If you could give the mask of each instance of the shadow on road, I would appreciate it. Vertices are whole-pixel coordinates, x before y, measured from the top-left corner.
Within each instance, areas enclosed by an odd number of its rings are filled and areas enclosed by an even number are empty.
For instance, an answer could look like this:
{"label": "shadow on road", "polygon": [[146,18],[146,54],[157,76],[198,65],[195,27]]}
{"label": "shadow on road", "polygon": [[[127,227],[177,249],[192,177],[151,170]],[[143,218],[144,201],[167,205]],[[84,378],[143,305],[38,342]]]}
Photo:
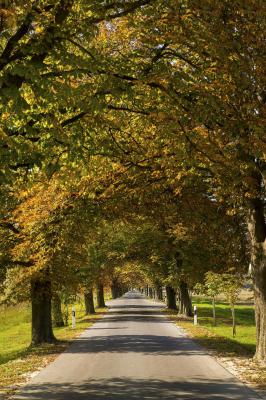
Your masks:
{"label": "shadow on road", "polygon": [[[212,367],[207,368],[204,374],[199,370],[206,357],[199,358],[194,371],[188,368],[188,374],[182,370],[185,358],[189,358],[193,366],[193,357],[207,356],[205,351],[195,343],[181,334],[177,336],[171,336],[172,330],[161,330],[157,323],[170,323],[161,313],[161,305],[118,304],[113,306],[105,317],[93,329],[97,331],[91,334],[86,333],[77,340],[66,351],[70,360],[97,360],[96,354],[100,354],[100,372],[89,377],[85,370],[81,369],[81,374],[75,378],[75,367],[73,367],[73,375],[68,375],[69,379],[64,375],[65,363],[60,363],[59,383],[52,375],[50,384],[45,382],[50,378],[40,377],[40,381],[25,387],[14,399],[21,400],[142,400],[185,400],[189,399],[200,400],[254,400],[259,398],[228,374],[227,380],[219,379],[213,379],[220,375],[212,374]],[[125,376],[127,372],[127,363],[123,364],[126,369],[122,369],[124,376],[120,376],[121,368],[117,373],[115,368],[105,371],[102,365],[101,360],[108,359],[108,355],[102,356],[102,353],[114,353],[121,356],[109,357],[114,363],[109,365],[115,366],[118,359],[127,360],[122,353],[137,353],[137,357],[129,357],[135,361],[133,365],[136,369],[133,375],[128,373],[129,378]],[[149,371],[144,368],[144,374],[138,374],[140,355],[152,355],[152,361],[158,370],[149,380]],[[141,334],[141,325],[137,322],[147,324]],[[124,330],[121,332],[112,331],[112,329]],[[176,366],[169,371],[170,365]],[[157,356],[175,356],[169,358]],[[138,376],[143,376],[143,379],[137,379]],[[222,379],[226,375],[221,374]],[[75,383],[70,382],[77,379]],[[149,332],[158,333],[157,335]]]}
{"label": "shadow on road", "polygon": [[22,400],[92,400],[96,399],[115,400],[140,400],[144,399],[163,400],[180,400],[193,399],[202,400],[207,398],[209,400],[224,400],[228,399],[241,400],[247,400],[256,399],[248,389],[240,388],[236,382],[224,382],[220,380],[198,380],[195,376],[195,380],[186,382],[174,381],[152,380],[144,379],[136,380],[130,379],[94,380],[78,384],[65,383],[61,384],[43,384],[36,386],[32,385],[27,387],[27,391],[16,398]]}
{"label": "shadow on road", "polygon": [[153,355],[176,356],[185,355],[185,356],[206,354],[206,351],[202,351],[196,344],[189,339],[182,337],[161,336],[151,335],[109,335],[107,336],[80,337],[75,343],[75,345],[69,347],[66,352],[75,354],[80,353],[100,353],[104,352],[113,353],[123,353],[128,352],[141,353],[147,355]]}
{"label": "shadow on road", "polygon": [[150,322],[154,323],[158,322],[163,323],[169,323],[169,321],[164,317],[160,314],[150,313],[145,313],[143,312],[139,313],[133,312],[135,313],[126,312],[124,313],[120,312],[119,315],[116,313],[112,315],[111,313],[107,313],[109,314],[101,320],[101,323],[105,323],[126,322]]}
{"label": "shadow on road", "polygon": [[137,305],[133,304],[123,305],[121,304],[117,305],[113,305],[109,308],[112,310],[121,309],[131,310],[129,309],[138,309],[140,310],[145,309],[149,310],[150,309],[157,309],[158,311],[162,309],[162,308],[166,306],[163,303],[160,305],[155,304],[151,305]]}

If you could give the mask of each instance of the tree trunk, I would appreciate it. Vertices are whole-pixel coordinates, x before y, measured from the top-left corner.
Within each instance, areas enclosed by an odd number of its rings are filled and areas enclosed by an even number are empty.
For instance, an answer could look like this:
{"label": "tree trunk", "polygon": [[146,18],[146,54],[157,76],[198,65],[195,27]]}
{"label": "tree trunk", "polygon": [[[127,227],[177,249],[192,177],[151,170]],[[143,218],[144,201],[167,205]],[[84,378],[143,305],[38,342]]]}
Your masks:
{"label": "tree trunk", "polygon": [[258,199],[254,199],[249,203],[248,224],[248,228],[250,236],[251,248],[251,261],[253,274],[254,290],[255,308],[256,330],[257,342],[255,358],[260,361],[266,362],[266,226],[264,216],[264,209],[263,200]]}
{"label": "tree trunk", "polygon": [[118,296],[118,289],[116,281],[113,281],[111,287],[111,289],[112,299],[116,299]]}
{"label": "tree trunk", "polygon": [[84,293],[85,311],[86,315],[91,314],[95,314],[94,300],[93,297],[93,289],[90,289],[90,290]]}
{"label": "tree trunk", "polygon": [[127,287],[121,286],[120,289],[120,293],[121,293],[120,297],[127,293],[128,291],[129,293],[129,288]]}
{"label": "tree trunk", "polygon": [[111,285],[110,289],[111,287],[111,293],[112,299],[116,299],[117,298],[116,293],[116,291],[113,285]]}
{"label": "tree trunk", "polygon": [[104,297],[104,288],[102,284],[98,284],[97,287],[97,304],[99,308],[101,308],[106,307]]}
{"label": "tree trunk", "polygon": [[179,314],[181,314],[189,317],[193,316],[191,298],[190,298],[187,284],[185,281],[181,281],[179,287]]}
{"label": "tree trunk", "polygon": [[169,286],[166,286],[166,291],[167,303],[167,307],[168,309],[177,310],[176,301],[176,293],[173,287]]}
{"label": "tree trunk", "polygon": [[212,305],[213,307],[213,325],[216,326],[216,309],[215,298],[213,297]]}
{"label": "tree trunk", "polygon": [[64,319],[64,322],[65,326],[68,326],[69,322],[69,304],[67,300],[64,304],[64,308],[65,308],[63,315]]}
{"label": "tree trunk", "polygon": [[51,292],[51,282],[48,280],[43,280],[35,279],[31,281],[31,291],[32,313],[32,345],[37,345],[43,343],[53,343],[55,339],[52,328],[52,323],[51,300],[52,297]]}
{"label": "tree trunk", "polygon": [[156,296],[155,294],[156,299],[162,301],[163,299],[163,297],[162,286],[158,285],[156,285],[156,291],[155,289]]}
{"label": "tree trunk", "polygon": [[60,297],[56,292],[53,296],[52,303],[53,322],[53,326],[58,327],[62,327],[65,325],[64,322],[61,305],[61,301]]}
{"label": "tree trunk", "polygon": [[146,285],[145,290],[145,294],[148,298],[149,293],[149,289],[148,285]]}
{"label": "tree trunk", "polygon": [[234,305],[231,305],[232,319],[232,333],[234,338],[236,335],[236,330],[235,315],[235,310]]}

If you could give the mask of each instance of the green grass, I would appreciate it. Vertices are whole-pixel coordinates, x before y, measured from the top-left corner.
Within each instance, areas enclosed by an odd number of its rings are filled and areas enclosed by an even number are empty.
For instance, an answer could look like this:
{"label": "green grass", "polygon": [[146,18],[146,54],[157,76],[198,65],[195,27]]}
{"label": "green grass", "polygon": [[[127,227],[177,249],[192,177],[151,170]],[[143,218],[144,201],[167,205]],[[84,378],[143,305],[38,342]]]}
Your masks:
{"label": "green grass", "polygon": [[[76,314],[77,320],[75,330],[70,326],[58,328],[54,328],[54,334],[59,341],[55,344],[38,346],[34,348],[30,347],[31,335],[31,308],[29,304],[25,303],[11,307],[0,307],[0,390],[9,386],[23,382],[27,379],[28,374],[46,365],[50,362],[60,353],[64,350],[71,341],[85,329],[92,325],[105,311],[105,309],[97,309],[96,315],[85,316],[85,311],[83,305],[76,303]],[[69,316],[69,322],[71,325],[71,316]],[[69,306],[69,315],[71,310]]]}
{"label": "green grass", "polygon": [[238,357],[251,357],[254,355],[256,346],[256,332],[254,314],[254,306],[250,305],[240,304],[235,306],[236,312],[236,337],[233,337],[232,330],[232,324],[231,309],[229,305],[221,301],[216,303],[216,326],[213,325],[212,310],[212,305],[211,300],[199,298],[193,298],[193,305],[197,305],[198,311],[198,325],[194,327],[193,318],[188,318],[180,317],[178,314],[171,311],[166,311],[172,321],[183,328],[204,347],[214,350],[220,355]]}
{"label": "green grass", "polygon": [[236,325],[236,337],[234,338],[232,334],[232,322],[231,309],[229,305],[223,302],[217,302],[216,307],[216,326],[213,326],[212,309],[212,303],[208,300],[199,298],[195,298],[192,305],[197,305],[198,311],[198,320],[199,326],[205,327],[211,332],[217,335],[228,339],[243,346],[247,352],[254,353],[256,345],[256,331],[255,326],[254,305],[235,305]]}
{"label": "green grass", "polygon": [[29,305],[23,304],[13,307],[5,307],[0,309],[0,365],[11,360],[17,358],[22,355],[25,350],[26,350],[30,343],[30,325],[31,311]]}
{"label": "green grass", "polygon": [[211,350],[215,356],[227,359],[234,363],[239,375],[243,381],[251,383],[264,390],[266,389],[266,368],[262,365],[253,359],[256,345],[256,338],[254,314],[254,306],[247,304],[240,304],[236,306],[236,333],[236,337],[232,336],[231,311],[229,305],[221,301],[216,304],[216,326],[213,326],[212,309],[212,304],[208,299],[194,298],[193,305],[197,305],[198,309],[198,325],[194,326],[193,319],[180,316],[175,312],[167,310],[166,311],[172,321],[185,330],[188,334],[191,337],[204,347]]}

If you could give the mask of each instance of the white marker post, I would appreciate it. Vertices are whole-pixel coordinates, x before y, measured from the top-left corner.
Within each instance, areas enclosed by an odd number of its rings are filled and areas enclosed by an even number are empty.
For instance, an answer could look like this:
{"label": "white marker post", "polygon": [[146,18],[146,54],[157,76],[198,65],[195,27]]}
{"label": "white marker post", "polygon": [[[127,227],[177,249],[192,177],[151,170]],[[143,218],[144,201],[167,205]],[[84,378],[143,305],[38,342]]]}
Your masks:
{"label": "white marker post", "polygon": [[197,325],[197,306],[194,306],[194,325]]}
{"label": "white marker post", "polygon": [[72,329],[75,329],[76,325],[76,315],[75,306],[72,306]]}

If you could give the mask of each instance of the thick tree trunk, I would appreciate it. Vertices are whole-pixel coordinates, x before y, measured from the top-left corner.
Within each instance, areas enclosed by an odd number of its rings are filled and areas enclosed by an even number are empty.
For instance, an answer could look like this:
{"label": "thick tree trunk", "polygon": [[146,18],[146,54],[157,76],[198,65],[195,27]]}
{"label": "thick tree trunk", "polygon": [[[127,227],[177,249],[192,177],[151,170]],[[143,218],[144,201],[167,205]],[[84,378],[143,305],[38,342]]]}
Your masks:
{"label": "thick tree trunk", "polygon": [[101,308],[106,307],[104,297],[104,286],[102,284],[98,284],[97,287],[97,304],[99,308]]}
{"label": "thick tree trunk", "polygon": [[185,281],[181,281],[179,287],[179,314],[181,314],[189,317],[193,316],[192,309],[192,304],[188,289],[187,283]]}
{"label": "thick tree trunk", "polygon": [[60,297],[56,292],[53,296],[52,303],[53,322],[53,326],[57,327],[61,327],[65,325],[64,322],[61,305],[61,301]]}
{"label": "thick tree trunk", "polygon": [[52,323],[51,300],[52,296],[51,291],[51,282],[48,280],[44,280],[34,279],[31,283],[31,291],[32,313],[32,345],[37,345],[43,343],[51,343],[55,341],[55,339],[52,328]]}
{"label": "thick tree trunk", "polygon": [[163,295],[162,286],[158,285],[156,285],[155,294],[155,298],[158,300],[163,300]]}
{"label": "thick tree trunk", "polygon": [[252,266],[254,287],[255,309],[256,328],[257,342],[255,358],[260,361],[266,362],[266,229],[263,200],[255,199],[251,201],[250,200],[248,218],[248,228],[250,236],[251,248],[251,260]]}
{"label": "thick tree trunk", "polygon": [[153,296],[153,291],[152,287],[149,287],[148,294],[151,299]]}
{"label": "thick tree trunk", "polygon": [[121,288],[120,286],[120,294],[121,292],[120,298],[122,296],[130,290],[128,287],[126,287],[122,286]]}
{"label": "thick tree trunk", "polygon": [[118,297],[122,297],[125,292],[126,294],[127,290],[125,287],[118,283],[117,279],[113,280],[111,287],[112,297],[113,299],[117,299]]}
{"label": "thick tree trunk", "polygon": [[113,279],[111,286],[111,290],[112,298],[115,299],[119,297],[121,297],[122,293],[122,292],[121,288],[116,279]]}
{"label": "thick tree trunk", "polygon": [[166,291],[167,303],[167,307],[168,309],[177,310],[176,301],[176,293],[173,287],[169,286],[166,286]]}
{"label": "thick tree trunk", "polygon": [[90,289],[90,290],[84,293],[85,311],[86,315],[91,314],[95,314],[94,300],[93,297],[93,289]]}

